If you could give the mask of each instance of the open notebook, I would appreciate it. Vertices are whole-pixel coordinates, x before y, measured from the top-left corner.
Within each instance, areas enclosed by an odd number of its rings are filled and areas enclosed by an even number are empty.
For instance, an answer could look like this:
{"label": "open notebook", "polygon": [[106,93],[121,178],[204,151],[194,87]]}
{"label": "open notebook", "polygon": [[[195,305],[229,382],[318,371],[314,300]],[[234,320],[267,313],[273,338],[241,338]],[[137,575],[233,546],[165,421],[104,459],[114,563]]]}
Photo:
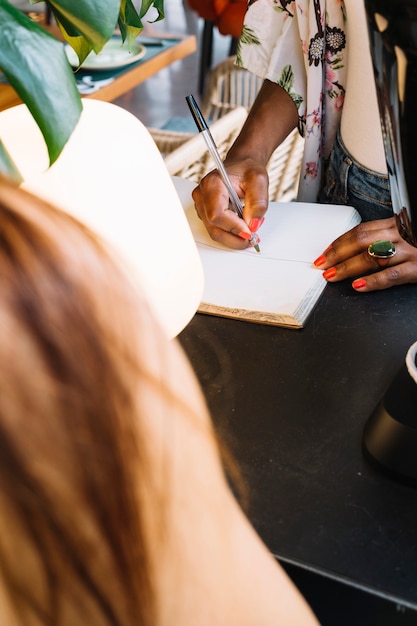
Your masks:
{"label": "open notebook", "polygon": [[195,211],[191,193],[195,186],[193,182],[174,177],[174,183],[185,211],[201,257],[205,281],[203,298],[199,308],[199,312],[265,324],[302,328],[327,284],[320,270],[314,267],[313,262],[333,240],[360,222],[359,214],[353,207],[292,202],[271,202],[265,222],[259,231],[261,254],[250,248],[242,251],[231,250],[211,239]]}

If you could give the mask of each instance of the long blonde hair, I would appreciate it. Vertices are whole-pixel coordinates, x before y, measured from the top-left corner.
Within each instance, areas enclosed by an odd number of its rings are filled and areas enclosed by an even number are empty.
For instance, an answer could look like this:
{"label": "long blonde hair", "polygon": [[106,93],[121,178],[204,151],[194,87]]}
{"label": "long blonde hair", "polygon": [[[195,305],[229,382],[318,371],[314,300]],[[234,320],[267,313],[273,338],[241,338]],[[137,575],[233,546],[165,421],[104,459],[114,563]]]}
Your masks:
{"label": "long blonde hair", "polygon": [[164,382],[148,373],[139,360],[141,333],[159,335],[146,308],[98,238],[76,220],[0,177],[0,478],[0,576],[18,623],[56,626],[69,624],[146,626],[156,623],[152,565],[149,548],[148,492],[152,490],[152,475],[145,435],[142,431],[137,398],[143,384],[164,388]]}

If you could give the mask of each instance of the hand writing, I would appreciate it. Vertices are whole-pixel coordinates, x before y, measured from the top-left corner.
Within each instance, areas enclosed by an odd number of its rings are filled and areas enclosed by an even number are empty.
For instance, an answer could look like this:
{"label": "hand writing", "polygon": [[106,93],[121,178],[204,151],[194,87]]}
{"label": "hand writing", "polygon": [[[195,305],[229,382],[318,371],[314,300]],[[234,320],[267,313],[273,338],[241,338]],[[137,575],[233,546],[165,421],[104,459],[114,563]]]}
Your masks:
{"label": "hand writing", "polygon": [[268,206],[268,176],[266,170],[252,161],[248,160],[231,164],[225,163],[228,175],[239,197],[244,202],[243,221],[230,208],[230,201],[228,191],[216,169],[202,179],[200,183],[193,191],[193,198],[198,216],[202,219],[212,239],[234,249],[244,249],[249,245],[248,241],[251,232],[256,232],[263,222],[264,215]]}

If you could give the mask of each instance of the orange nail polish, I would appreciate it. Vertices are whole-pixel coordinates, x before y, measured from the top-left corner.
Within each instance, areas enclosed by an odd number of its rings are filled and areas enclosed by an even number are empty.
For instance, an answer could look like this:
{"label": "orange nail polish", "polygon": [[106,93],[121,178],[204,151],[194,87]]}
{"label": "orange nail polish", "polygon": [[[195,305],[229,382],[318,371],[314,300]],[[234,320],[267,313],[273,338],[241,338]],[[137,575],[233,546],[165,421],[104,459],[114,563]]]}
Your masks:
{"label": "orange nail polish", "polygon": [[327,258],[323,255],[321,255],[314,261],[314,265],[317,267],[319,267],[325,263],[326,259]]}
{"label": "orange nail polish", "polygon": [[242,237],[240,238],[250,241],[252,237],[251,233],[243,232],[243,231],[239,233],[239,237]]}
{"label": "orange nail polish", "polygon": [[249,227],[251,231],[251,232],[255,232],[261,227],[265,220],[265,218],[263,217],[261,218],[252,218],[249,223]]}
{"label": "orange nail polish", "polygon": [[352,287],[355,289],[360,289],[366,286],[367,283],[365,279],[361,278],[354,281],[353,280]]}
{"label": "orange nail polish", "polygon": [[326,270],[323,274],[323,276],[326,280],[332,278],[336,276],[336,268],[333,267]]}

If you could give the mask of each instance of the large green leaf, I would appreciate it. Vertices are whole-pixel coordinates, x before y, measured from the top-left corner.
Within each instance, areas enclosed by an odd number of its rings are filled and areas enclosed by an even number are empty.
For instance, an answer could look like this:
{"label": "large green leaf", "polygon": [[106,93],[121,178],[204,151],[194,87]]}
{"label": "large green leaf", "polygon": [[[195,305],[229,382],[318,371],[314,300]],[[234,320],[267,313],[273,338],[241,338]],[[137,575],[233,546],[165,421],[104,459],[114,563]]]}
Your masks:
{"label": "large green leaf", "polygon": [[91,45],[88,43],[84,37],[77,35],[71,35],[63,28],[62,24],[59,24],[61,31],[64,35],[67,42],[73,49],[77,55],[79,62],[80,66],[90,53],[92,49]]}
{"label": "large green leaf", "polygon": [[[57,159],[79,120],[82,107],[74,76],[66,57],[63,45],[5,0],[0,0],[0,68],[31,112],[45,139],[51,164]],[[152,6],[158,11],[156,21],[164,18],[164,0],[142,0],[138,12],[131,0],[29,0],[33,4],[45,1],[53,14],[65,38],[78,54],[80,62],[93,50],[98,53],[113,33],[118,22],[123,39],[131,43],[143,29],[142,20]],[[0,170],[12,172],[14,167],[9,161],[7,151],[0,144]]]}
{"label": "large green leaf", "polygon": [[120,5],[120,11],[118,25],[124,42],[126,39],[129,47],[140,33],[143,28],[143,18],[152,6],[157,10],[157,17],[154,21],[158,21],[164,18],[164,0],[143,0],[140,7],[139,14],[132,0],[121,0]]}
{"label": "large green leaf", "polygon": [[45,0],[47,4],[68,33],[73,36],[77,33],[85,38],[95,52],[99,52],[106,42],[113,34],[118,20],[120,5],[120,0]]}
{"label": "large green leaf", "polygon": [[118,22],[119,28],[123,41],[127,40],[129,49],[131,45],[143,29],[143,25],[140,17],[136,10],[136,9],[131,0],[121,0],[119,18]]}
{"label": "large green leaf", "polygon": [[28,106],[46,141],[51,165],[56,160],[73,131],[79,119],[82,108],[81,102],[72,71],[65,53],[63,44],[50,35],[41,27],[4,0],[0,0],[0,67],[22,100]]}
{"label": "large green leaf", "polygon": [[70,44],[77,54],[81,64],[93,49],[97,54],[114,32],[119,13],[120,0],[79,0],[75,2],[71,0],[45,0],[53,15],[66,41]]}

